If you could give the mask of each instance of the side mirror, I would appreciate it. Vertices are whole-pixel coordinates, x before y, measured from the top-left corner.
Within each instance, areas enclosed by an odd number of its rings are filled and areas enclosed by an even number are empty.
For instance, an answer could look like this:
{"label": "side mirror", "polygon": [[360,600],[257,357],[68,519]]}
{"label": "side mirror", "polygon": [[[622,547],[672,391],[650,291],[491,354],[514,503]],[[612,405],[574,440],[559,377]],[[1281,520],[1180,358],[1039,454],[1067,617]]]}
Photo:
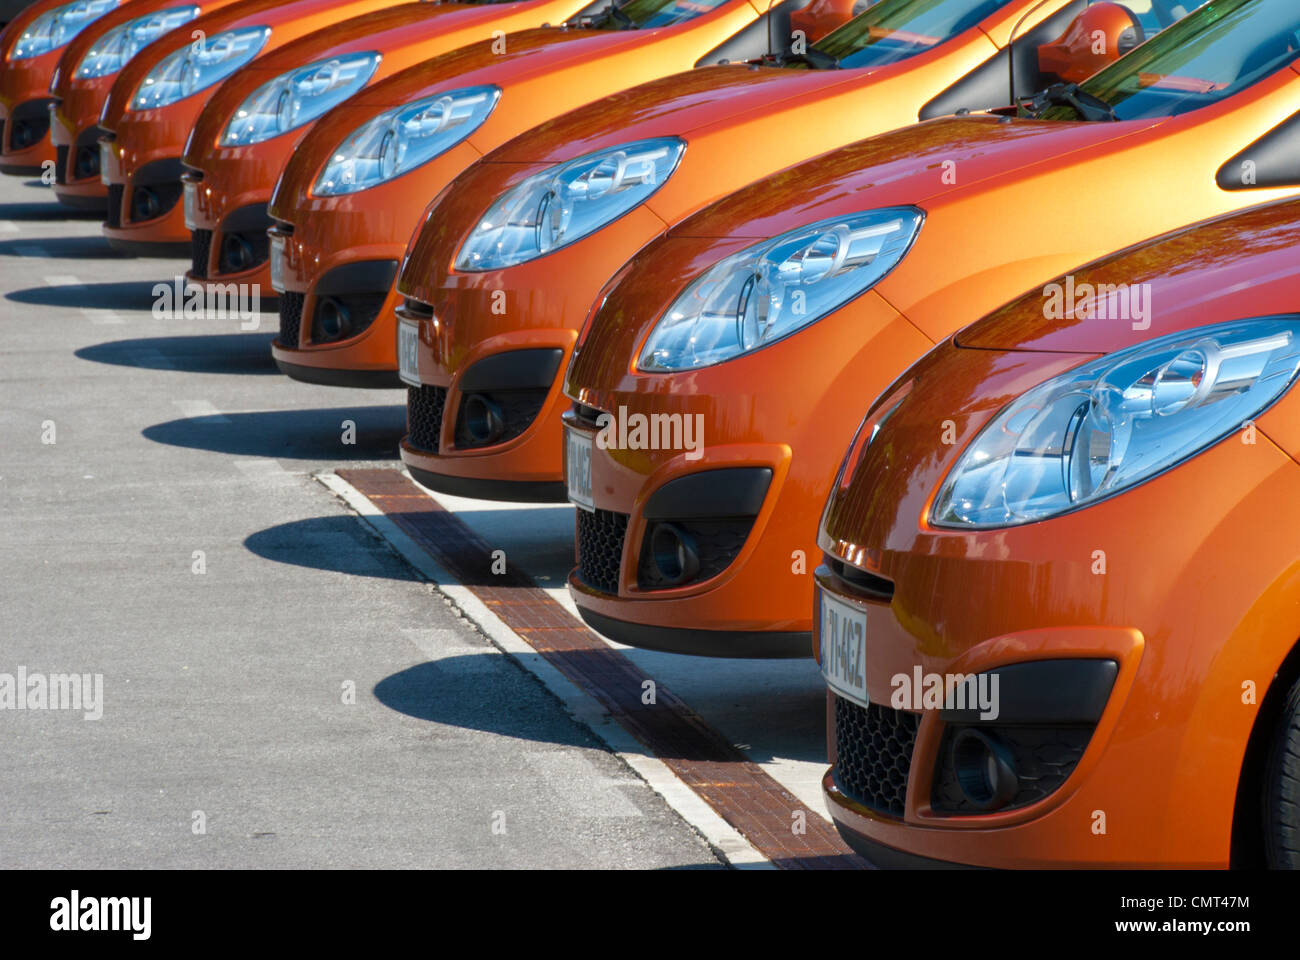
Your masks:
{"label": "side mirror", "polygon": [[854,17],[859,0],[812,0],[804,6],[790,13],[791,31],[802,31],[808,42],[815,42]]}
{"label": "side mirror", "polygon": [[1130,51],[1145,40],[1145,32],[1134,14],[1121,3],[1103,2],[1091,5],[1077,16],[1057,40],[1041,45],[1038,49],[1039,68],[1041,73],[1052,74],[1069,83],[1081,82]]}

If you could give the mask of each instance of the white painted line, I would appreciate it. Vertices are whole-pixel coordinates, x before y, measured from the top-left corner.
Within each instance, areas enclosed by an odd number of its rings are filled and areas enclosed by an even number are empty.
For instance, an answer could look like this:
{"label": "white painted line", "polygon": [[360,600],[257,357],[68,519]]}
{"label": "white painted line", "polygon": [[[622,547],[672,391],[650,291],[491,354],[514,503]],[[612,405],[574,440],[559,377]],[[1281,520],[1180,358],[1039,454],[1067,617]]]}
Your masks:
{"label": "white painted line", "polygon": [[0,233],[15,233],[20,232],[19,226],[13,221],[4,220],[0,222]]}
{"label": "white painted line", "polygon": [[125,322],[124,318],[111,309],[82,308],[78,311],[82,316],[94,324],[100,325],[121,324]]}
{"label": "white painted line", "polygon": [[263,481],[281,481],[294,478],[295,474],[284,469],[277,460],[265,458],[257,459],[242,459],[234,461],[235,467],[248,478]]}
{"label": "white painted line", "polygon": [[48,286],[55,287],[80,286],[84,286],[83,282],[74,275],[56,274],[58,275],[46,275],[42,277],[43,282]]}
{"label": "white painted line", "polygon": [[[176,400],[172,403],[186,417],[192,419],[199,423],[226,424],[231,422],[229,418],[223,414],[210,402],[203,400]],[[279,463],[271,459],[270,461],[254,461],[252,462],[272,463],[279,469]],[[239,461],[246,464],[251,461]]]}
{"label": "white painted line", "polygon": [[338,496],[444,595],[461,613],[477,625],[499,648],[514,658],[558,697],[572,716],[586,726],[631,768],[734,867],[750,869],[775,869],[774,865],[673,773],[665,763],[651,754],[592,697],[580,689],[485,606],[471,590],[461,584],[357,489],[329,470],[316,475],[316,479]]}

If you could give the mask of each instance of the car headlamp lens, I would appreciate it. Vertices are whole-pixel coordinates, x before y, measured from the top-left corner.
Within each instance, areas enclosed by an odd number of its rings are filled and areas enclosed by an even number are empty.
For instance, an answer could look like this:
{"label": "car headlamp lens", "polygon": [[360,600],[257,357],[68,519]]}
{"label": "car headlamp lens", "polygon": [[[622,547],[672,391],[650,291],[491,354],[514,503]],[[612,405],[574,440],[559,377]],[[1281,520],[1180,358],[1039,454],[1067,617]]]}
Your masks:
{"label": "car headlamp lens", "polygon": [[533,175],[512,187],[494,202],[468,236],[456,258],[455,268],[464,271],[484,271],[509,267],[540,257],[590,234],[622,216],[654,193],[671,175],[685,150],[685,142],[677,138],[657,138],[632,142],[581,157]]}
{"label": "car headlamp lens", "polygon": [[160,10],[120,25],[104,33],[84,55],[73,73],[76,79],[89,79],[108,76],[117,72],[144,47],[166,33],[196,18],[201,11],[197,4]]}
{"label": "car headlamp lens", "polygon": [[637,367],[644,372],[665,372],[697,368],[723,362],[771,344],[814,322],[871,288],[905,257],[924,220],[924,214],[916,207],[886,208],[820,221],[746,248],[718,262],[689,285],[667,309],[650,334],[640,356]]}
{"label": "car headlamp lens", "polygon": [[223,146],[248,145],[268,140],[308,123],[360,90],[373,75],[382,57],[376,51],[345,55],[315,62],[278,76],[259,87],[238,107],[219,140]]}
{"label": "car headlamp lens", "polygon": [[17,39],[9,54],[10,60],[20,60],[34,58],[64,46],[77,36],[86,27],[118,6],[118,0],[80,0],[75,2],[62,5],[36,17]]}
{"label": "car headlamp lens", "polygon": [[313,193],[318,196],[344,195],[367,189],[406,173],[430,161],[465,139],[488,118],[502,95],[499,87],[485,85],[452,90],[381,113],[354,131],[337,148],[314,184]]}
{"label": "car headlamp lens", "polygon": [[223,80],[257,56],[271,35],[271,27],[252,26],[224,32],[210,38],[197,40],[167,55],[148,72],[133,95],[129,108],[139,110],[163,107],[208,88]]}
{"label": "car headlamp lens", "polygon": [[935,526],[1004,527],[1045,519],[1112,496],[1177,464],[1235,432],[1267,408],[1292,385],[1300,368],[1300,316],[1237,320],[1164,337],[1092,361],[1033,388],[1007,406],[983,428],[952,469],[930,514]]}

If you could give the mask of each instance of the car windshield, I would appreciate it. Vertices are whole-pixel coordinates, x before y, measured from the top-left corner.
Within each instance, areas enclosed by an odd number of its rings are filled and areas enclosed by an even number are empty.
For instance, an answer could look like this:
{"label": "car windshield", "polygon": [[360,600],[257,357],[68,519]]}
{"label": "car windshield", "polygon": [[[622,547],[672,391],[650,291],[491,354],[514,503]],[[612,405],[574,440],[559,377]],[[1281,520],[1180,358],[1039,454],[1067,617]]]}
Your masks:
{"label": "car windshield", "polygon": [[1009,0],[881,0],[876,5],[867,9],[814,44],[813,49],[834,58],[844,68],[885,65],[911,57],[949,40],[1006,6]]}
{"label": "car windshield", "polygon": [[[1125,120],[1174,116],[1220,102],[1295,62],[1300,54],[1300,3],[1295,0],[1213,0],[1078,86],[1082,96],[1108,104],[1117,119]],[[1040,118],[1058,120],[1078,120],[1080,114],[1071,106],[1057,105],[1043,111]]]}
{"label": "car windshield", "polygon": [[609,6],[591,16],[590,26],[605,29],[657,28],[678,24],[713,11],[724,5],[728,0],[627,0],[621,3],[611,2]]}

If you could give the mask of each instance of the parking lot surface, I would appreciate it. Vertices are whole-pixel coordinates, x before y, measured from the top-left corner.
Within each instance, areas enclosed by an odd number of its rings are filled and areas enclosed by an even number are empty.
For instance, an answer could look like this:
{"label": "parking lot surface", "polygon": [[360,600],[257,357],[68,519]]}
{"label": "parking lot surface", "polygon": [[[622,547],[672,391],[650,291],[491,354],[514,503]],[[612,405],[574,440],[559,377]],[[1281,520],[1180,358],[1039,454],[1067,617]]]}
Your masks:
{"label": "parking lot surface", "polygon": [[[562,585],[572,559],[572,508],[428,497],[403,476],[396,452],[404,421],[403,393],[306,386],[279,375],[268,353],[277,318],[264,312],[256,330],[240,320],[160,315],[155,307],[185,261],[120,257],[101,239],[98,219],[63,210],[39,181],[0,177],[0,450],[0,674],[100,678],[99,712],[37,708],[0,710],[0,865],[7,867],[695,867],[787,865],[843,857],[822,810],[819,781],[824,768],[824,694],[815,662],[705,661],[609,645],[582,627]],[[401,483],[449,518],[441,536],[505,552],[516,585],[564,620],[566,634],[673,693],[664,702],[720,755],[683,759],[574,671],[496,613],[493,599],[438,552],[449,543],[419,545],[363,489],[365,483]],[[753,789],[728,793],[742,767]],[[795,848],[782,863],[788,832]]]}

